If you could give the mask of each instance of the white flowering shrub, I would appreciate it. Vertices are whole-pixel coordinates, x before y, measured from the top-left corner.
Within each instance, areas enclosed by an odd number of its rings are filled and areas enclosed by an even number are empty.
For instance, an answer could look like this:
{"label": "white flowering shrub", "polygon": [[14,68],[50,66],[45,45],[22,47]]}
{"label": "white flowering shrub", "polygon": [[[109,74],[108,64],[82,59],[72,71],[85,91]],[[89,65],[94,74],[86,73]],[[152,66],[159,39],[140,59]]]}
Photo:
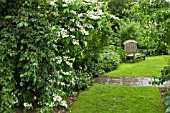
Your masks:
{"label": "white flowering shrub", "polygon": [[[0,3],[4,6],[1,7],[0,26],[1,29],[0,34],[0,75],[0,112],[9,112],[16,106],[21,106],[25,107],[25,110],[35,109],[39,112],[44,113],[48,113],[55,108],[68,108],[67,103],[65,99],[69,96],[75,96],[75,90],[79,90],[88,86],[91,82],[91,75],[85,71],[86,68],[81,65],[84,59],[95,47],[105,45],[112,33],[110,20],[111,16],[106,11],[106,6],[104,3],[93,0],[41,0],[37,1],[29,0],[14,1],[10,0],[4,0]],[[15,7],[8,7],[13,5]]]}

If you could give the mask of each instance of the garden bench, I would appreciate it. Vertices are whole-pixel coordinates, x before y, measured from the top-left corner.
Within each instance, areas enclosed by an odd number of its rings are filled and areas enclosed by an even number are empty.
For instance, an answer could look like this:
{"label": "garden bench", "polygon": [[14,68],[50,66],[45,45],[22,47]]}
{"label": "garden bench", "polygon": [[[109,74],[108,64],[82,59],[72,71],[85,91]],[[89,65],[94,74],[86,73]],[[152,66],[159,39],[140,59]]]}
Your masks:
{"label": "garden bench", "polygon": [[133,62],[135,62],[137,58],[139,58],[143,57],[144,61],[145,59],[145,54],[141,53],[138,53],[137,50],[137,42],[134,40],[127,40],[122,44],[124,44],[125,58],[125,62],[126,62],[128,57],[133,58]]}

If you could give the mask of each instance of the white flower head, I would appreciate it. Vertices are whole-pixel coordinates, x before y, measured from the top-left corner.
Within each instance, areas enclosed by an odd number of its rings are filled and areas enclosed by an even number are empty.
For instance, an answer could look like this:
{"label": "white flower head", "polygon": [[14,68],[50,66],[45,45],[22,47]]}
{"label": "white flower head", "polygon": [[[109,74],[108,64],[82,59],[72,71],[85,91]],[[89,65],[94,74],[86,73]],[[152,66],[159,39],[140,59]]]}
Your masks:
{"label": "white flower head", "polygon": [[60,105],[66,107],[67,109],[68,105],[67,107],[67,102],[64,100],[60,102]]}
{"label": "white flower head", "polygon": [[82,13],[78,14],[79,19],[81,17],[83,17],[84,13]]}
{"label": "white flower head", "polygon": [[98,11],[93,12],[95,11],[87,11],[87,16],[91,19],[96,20],[101,18],[103,14],[102,10],[96,10]]}
{"label": "white flower head", "polygon": [[114,16],[116,15],[111,15],[111,19],[112,18],[116,20],[119,20],[119,17]]}
{"label": "white flower head", "polygon": [[54,107],[55,106],[54,102],[51,102],[49,105],[49,107]]}
{"label": "white flower head", "polygon": [[63,57],[59,56],[57,57],[56,58],[57,62],[55,63],[60,64],[62,63],[62,58]]}
{"label": "white flower head", "polygon": [[60,86],[65,86],[65,83],[63,82],[59,83],[62,85]]}
{"label": "white flower head", "polygon": [[94,3],[98,1],[96,0],[84,0],[84,2],[89,2]]}
{"label": "white flower head", "polygon": [[87,45],[87,42],[85,41],[83,41],[86,48]]}
{"label": "white flower head", "polygon": [[74,35],[70,35],[70,37],[74,39],[76,37]]}
{"label": "white flower head", "polygon": [[63,2],[67,3],[65,4],[70,4],[76,2],[76,0],[63,0]]}
{"label": "white flower head", "polygon": [[74,29],[73,27],[68,29],[72,32],[76,31],[75,30],[75,28]]}
{"label": "white flower head", "polygon": [[53,6],[56,5],[54,1],[50,1],[50,3],[49,4]]}
{"label": "white flower head", "polygon": [[66,29],[62,28],[61,27],[60,35],[64,38],[69,37],[68,32]]}
{"label": "white flower head", "polygon": [[90,18],[95,20],[100,19],[100,16],[94,16],[96,15],[89,17]]}
{"label": "white flower head", "polygon": [[58,102],[62,101],[62,98],[61,97],[57,95],[58,96],[54,96],[53,99],[56,103],[57,100]]}
{"label": "white flower head", "polygon": [[90,24],[85,24],[83,25],[87,28],[94,29],[94,27]]}
{"label": "white flower head", "polygon": [[97,11],[98,15],[103,15],[104,14],[102,10],[99,10]]}
{"label": "white flower head", "polygon": [[81,31],[82,35],[89,35],[89,32],[84,29],[79,30]]}
{"label": "white flower head", "polygon": [[69,12],[73,14],[76,15],[76,11],[72,10]]}
{"label": "white flower head", "polygon": [[73,77],[71,81],[73,84],[75,81],[75,79]]}
{"label": "white flower head", "polygon": [[73,63],[71,63],[68,61],[66,61],[66,64],[71,67],[73,67]]}
{"label": "white flower head", "polygon": [[87,2],[82,2],[83,7],[84,6],[91,5],[91,3]]}
{"label": "white flower head", "polygon": [[72,73],[72,71],[65,72],[62,70],[61,69],[61,73],[65,75],[71,75]]}
{"label": "white flower head", "polygon": [[75,45],[79,45],[79,40],[73,39],[72,43]]}
{"label": "white flower head", "polygon": [[26,107],[31,108],[32,107],[32,103],[30,103],[30,104],[26,102],[26,103],[23,104],[25,108]]}
{"label": "white flower head", "polygon": [[54,30],[55,28],[55,26],[53,26],[52,25],[51,30]]}
{"label": "white flower head", "polygon": [[62,7],[68,7],[68,5],[66,4],[62,4]]}

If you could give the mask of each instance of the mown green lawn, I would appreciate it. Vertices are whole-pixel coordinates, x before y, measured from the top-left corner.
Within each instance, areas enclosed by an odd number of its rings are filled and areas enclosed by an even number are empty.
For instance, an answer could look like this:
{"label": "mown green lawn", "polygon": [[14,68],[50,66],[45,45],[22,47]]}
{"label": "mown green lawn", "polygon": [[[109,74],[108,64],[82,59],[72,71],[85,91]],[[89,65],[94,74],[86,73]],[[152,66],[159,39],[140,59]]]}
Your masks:
{"label": "mown green lawn", "polygon": [[[160,94],[157,87],[145,87],[123,86],[112,86],[106,85],[96,84],[93,86],[88,90],[82,92],[79,96],[77,100],[69,110],[69,112],[74,113],[164,113],[165,111],[163,107]],[[135,64],[130,61],[129,62],[120,64],[116,70],[110,72],[105,74],[107,76],[144,76],[146,77],[159,76],[161,75],[160,71],[163,67],[167,65],[166,61],[166,57],[169,57],[167,56],[155,56],[153,57],[147,57],[146,60],[137,60]]]}
{"label": "mown green lawn", "polygon": [[144,76],[146,77],[159,76],[161,75],[160,71],[163,67],[167,65],[166,57],[169,57],[164,55],[165,56],[158,56],[146,57],[146,60],[139,59],[134,63],[131,61],[126,62],[128,63],[123,63],[119,65],[117,69],[112,71],[105,74],[107,76]]}
{"label": "mown green lawn", "polygon": [[159,93],[158,88],[154,87],[140,87],[120,86],[111,86],[95,84],[95,85],[90,88],[90,89],[83,92],[79,95],[78,99],[77,99],[69,110],[69,112],[74,113],[164,113],[164,111],[161,100],[161,97]]}

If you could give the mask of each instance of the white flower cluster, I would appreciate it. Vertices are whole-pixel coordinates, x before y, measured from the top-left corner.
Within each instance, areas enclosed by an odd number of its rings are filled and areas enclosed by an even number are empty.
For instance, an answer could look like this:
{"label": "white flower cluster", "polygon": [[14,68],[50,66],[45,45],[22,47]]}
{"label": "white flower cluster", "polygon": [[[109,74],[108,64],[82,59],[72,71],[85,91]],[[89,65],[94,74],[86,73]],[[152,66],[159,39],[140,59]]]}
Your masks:
{"label": "white flower cluster", "polygon": [[[53,102],[45,102],[45,105],[51,107],[55,107],[55,105],[56,107],[55,102],[59,102],[60,105],[67,108],[67,102],[66,101],[62,99],[62,97],[55,94],[53,94]],[[43,103],[39,102],[40,105]]]}
{"label": "white flower cluster", "polygon": [[53,6],[57,5],[54,3],[58,1],[59,0],[49,0],[49,4],[52,6]]}
{"label": "white flower cluster", "polygon": [[85,24],[83,25],[87,28],[94,29],[94,27],[90,24]]}
{"label": "white flower cluster", "polygon": [[65,62],[66,61],[71,57],[67,56],[63,56]]}
{"label": "white flower cluster", "polygon": [[45,105],[50,107],[54,107],[55,105],[55,103],[53,102],[49,102],[51,103],[46,102]]}
{"label": "white flower cluster", "polygon": [[68,7],[68,5],[66,4],[62,4],[62,7]]}
{"label": "white flower cluster", "polygon": [[72,62],[74,62],[75,58],[71,58],[67,56],[63,56],[63,58],[65,62],[68,66],[72,68],[73,64]]}
{"label": "white flower cluster", "polygon": [[57,95],[53,95],[53,98],[54,102],[58,101],[56,102],[61,102],[62,100],[62,98],[61,97]]}
{"label": "white flower cluster", "polygon": [[60,32],[58,32],[58,37],[62,36],[62,38],[66,38],[70,36],[69,35],[67,29],[63,28],[60,28]]}
{"label": "white flower cluster", "polygon": [[62,69],[61,72],[63,75],[71,75],[72,71],[66,72],[65,73]]}
{"label": "white flower cluster", "polygon": [[77,0],[63,0],[63,2],[67,4],[73,3]]}
{"label": "white flower cluster", "polygon": [[87,45],[87,42],[85,41],[83,41],[83,42],[86,48]]}
{"label": "white flower cluster", "polygon": [[64,82],[60,82],[61,86],[65,86],[66,84]]}
{"label": "white flower cluster", "polygon": [[91,19],[92,19],[96,20],[101,18],[103,14],[104,13],[100,10],[96,11],[87,11],[87,16]]}
{"label": "white flower cluster", "polygon": [[[13,98],[14,99],[15,99],[14,103],[13,104],[19,103],[18,102],[18,97],[17,99],[16,94],[17,93],[13,92],[11,94]],[[16,92],[17,92],[17,91],[16,90]]]}
{"label": "white flower cluster", "polygon": [[56,80],[54,79],[48,79],[49,83],[53,83],[52,84],[56,82]]}
{"label": "white flower cluster", "polygon": [[74,45],[79,45],[79,40],[73,39],[72,42]]}
{"label": "white flower cluster", "polygon": [[111,19],[112,18],[116,20],[119,20],[119,17],[114,16],[116,15],[111,15]]}
{"label": "white flower cluster", "polygon": [[[47,81],[48,79],[49,82],[48,83],[52,85],[53,84],[56,82],[56,78],[52,78],[51,75],[48,75]],[[46,88],[47,92],[49,90],[47,86]]]}
{"label": "white flower cluster", "polygon": [[[83,26],[79,21],[76,21],[76,25],[79,29],[80,27],[80,33],[81,31],[82,35],[89,35],[89,31],[85,30],[85,27],[88,26],[84,24]],[[91,24],[91,26],[92,26],[92,25]]]}
{"label": "white flower cluster", "polygon": [[27,103],[27,102],[23,104],[25,106],[23,107],[31,108],[32,107],[32,103]]}
{"label": "white flower cluster", "polygon": [[96,0],[83,0],[86,2],[90,2],[94,3],[98,1]]}
{"label": "white flower cluster", "polygon": [[62,77],[62,75],[58,74],[57,75],[58,79],[61,79]]}
{"label": "white flower cluster", "polygon": [[67,107],[67,102],[64,100],[60,102],[60,105],[67,108],[68,106]]}
{"label": "white flower cluster", "polygon": [[75,15],[77,14],[76,11],[72,10],[69,12]]}
{"label": "white flower cluster", "polygon": [[50,3],[49,4],[53,6],[55,5],[55,2],[54,1],[50,1]]}
{"label": "white flower cluster", "polygon": [[71,83],[74,84],[75,84],[75,80],[76,79],[72,78]]}
{"label": "white flower cluster", "polygon": [[83,0],[82,4],[83,6],[90,5],[93,3],[96,3],[98,1],[96,0]]}
{"label": "white flower cluster", "polygon": [[70,67],[74,66],[72,65],[74,64],[68,61],[65,61],[66,64]]}
{"label": "white flower cluster", "polygon": [[74,39],[76,37],[74,35],[70,35],[70,37]]}
{"label": "white flower cluster", "polygon": [[56,58],[57,62],[55,63],[60,64],[62,63],[62,57],[61,56],[57,56]]}
{"label": "white flower cluster", "polygon": [[89,35],[89,31],[86,31],[86,30],[82,28],[80,31],[81,31],[82,35]]}

